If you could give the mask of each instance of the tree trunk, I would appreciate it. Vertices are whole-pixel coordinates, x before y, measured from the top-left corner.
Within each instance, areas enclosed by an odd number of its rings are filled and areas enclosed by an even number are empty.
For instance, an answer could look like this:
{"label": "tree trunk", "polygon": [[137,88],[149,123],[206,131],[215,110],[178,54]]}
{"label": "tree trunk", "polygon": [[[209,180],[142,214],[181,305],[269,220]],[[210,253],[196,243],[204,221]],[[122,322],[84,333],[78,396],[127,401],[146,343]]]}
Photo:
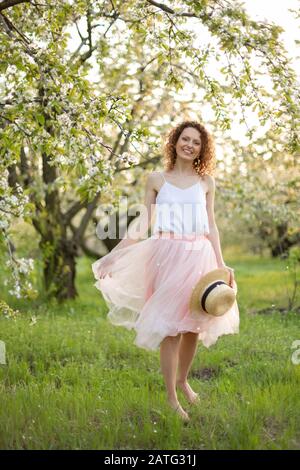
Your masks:
{"label": "tree trunk", "polygon": [[60,302],[66,299],[75,298],[78,294],[75,285],[77,248],[73,241],[67,240],[67,238],[61,237],[55,241],[52,229],[48,234],[47,238],[42,238],[40,245],[43,255],[43,263],[44,285],[45,290],[48,297],[56,297]]}

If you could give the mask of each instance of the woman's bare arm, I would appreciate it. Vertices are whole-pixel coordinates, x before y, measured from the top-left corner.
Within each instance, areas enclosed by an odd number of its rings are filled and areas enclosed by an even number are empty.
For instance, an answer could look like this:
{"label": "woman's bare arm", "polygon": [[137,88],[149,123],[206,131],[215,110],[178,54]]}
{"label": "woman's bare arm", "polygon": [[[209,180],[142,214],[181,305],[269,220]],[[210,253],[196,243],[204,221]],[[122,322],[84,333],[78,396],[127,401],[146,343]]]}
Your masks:
{"label": "woman's bare arm", "polygon": [[207,200],[206,204],[209,224],[209,233],[208,237],[211,242],[214,249],[216,255],[217,261],[219,267],[225,266],[225,263],[223,259],[220,242],[219,232],[215,221],[214,212],[215,183],[214,176],[207,175],[208,192],[207,196]]}

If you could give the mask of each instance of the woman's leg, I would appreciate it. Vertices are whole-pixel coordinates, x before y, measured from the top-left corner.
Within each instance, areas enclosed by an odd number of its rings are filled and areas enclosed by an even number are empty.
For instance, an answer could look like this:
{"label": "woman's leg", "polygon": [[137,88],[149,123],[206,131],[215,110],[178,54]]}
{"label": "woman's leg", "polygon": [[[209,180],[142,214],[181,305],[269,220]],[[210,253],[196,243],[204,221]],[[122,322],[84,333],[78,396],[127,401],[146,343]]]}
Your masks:
{"label": "woman's leg", "polygon": [[167,390],[168,401],[172,408],[176,409],[183,418],[188,419],[188,416],[181,406],[178,401],[176,389],[176,375],[178,363],[178,356],[181,336],[180,334],[175,337],[171,336],[164,338],[160,345],[160,354],[161,370],[164,377],[165,382]]}
{"label": "woman's leg", "polygon": [[195,355],[197,349],[198,341],[198,334],[196,333],[189,332],[182,334],[179,352],[178,365],[178,374],[176,382],[177,386],[181,388],[190,403],[194,403],[199,400],[198,394],[195,393],[190,386],[187,381],[188,374],[191,367],[192,361]]}

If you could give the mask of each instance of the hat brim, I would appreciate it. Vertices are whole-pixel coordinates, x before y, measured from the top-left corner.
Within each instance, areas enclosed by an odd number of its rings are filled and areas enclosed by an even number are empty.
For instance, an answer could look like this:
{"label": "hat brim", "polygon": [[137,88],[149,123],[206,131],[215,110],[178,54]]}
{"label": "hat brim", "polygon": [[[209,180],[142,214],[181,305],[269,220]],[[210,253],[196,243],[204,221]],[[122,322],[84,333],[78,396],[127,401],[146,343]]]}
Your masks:
{"label": "hat brim", "polygon": [[199,300],[202,296],[204,292],[208,285],[216,281],[221,280],[225,282],[229,286],[230,279],[230,275],[229,271],[223,268],[218,268],[211,271],[204,275],[196,284],[193,289],[190,300],[189,307],[191,312],[203,313],[208,314],[201,307]]}

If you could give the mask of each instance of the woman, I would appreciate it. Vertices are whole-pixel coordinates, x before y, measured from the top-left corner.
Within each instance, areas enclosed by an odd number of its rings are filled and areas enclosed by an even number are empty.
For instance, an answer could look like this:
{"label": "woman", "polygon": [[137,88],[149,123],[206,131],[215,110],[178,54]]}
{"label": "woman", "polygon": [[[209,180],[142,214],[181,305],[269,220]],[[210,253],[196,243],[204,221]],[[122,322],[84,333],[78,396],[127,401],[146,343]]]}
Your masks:
{"label": "woman", "polygon": [[[220,335],[238,333],[239,325],[239,312],[237,301],[221,318],[203,312],[195,314],[189,310],[189,302],[193,287],[201,277],[211,270],[222,267],[230,271],[230,286],[237,290],[233,269],[225,265],[222,255],[218,230],[214,218],[214,206],[215,184],[214,179],[211,175],[215,157],[212,138],[202,124],[194,121],[185,121],[169,132],[165,148],[165,171],[150,173],[146,182],[145,205],[146,210],[139,220],[142,229],[139,235],[134,232],[122,240],[110,253],[93,263],[92,268],[97,281],[95,285],[102,293],[109,307],[108,319],[113,323],[136,331],[135,345],[150,350],[160,349],[161,370],[166,384],[168,403],[186,422],[190,418],[177,399],[177,388],[181,389],[189,403],[193,404],[199,401],[198,394],[193,391],[187,380],[199,339],[207,348],[215,343]],[[156,211],[153,233],[150,237],[140,241],[140,234],[148,230],[153,218],[153,207]]]}

